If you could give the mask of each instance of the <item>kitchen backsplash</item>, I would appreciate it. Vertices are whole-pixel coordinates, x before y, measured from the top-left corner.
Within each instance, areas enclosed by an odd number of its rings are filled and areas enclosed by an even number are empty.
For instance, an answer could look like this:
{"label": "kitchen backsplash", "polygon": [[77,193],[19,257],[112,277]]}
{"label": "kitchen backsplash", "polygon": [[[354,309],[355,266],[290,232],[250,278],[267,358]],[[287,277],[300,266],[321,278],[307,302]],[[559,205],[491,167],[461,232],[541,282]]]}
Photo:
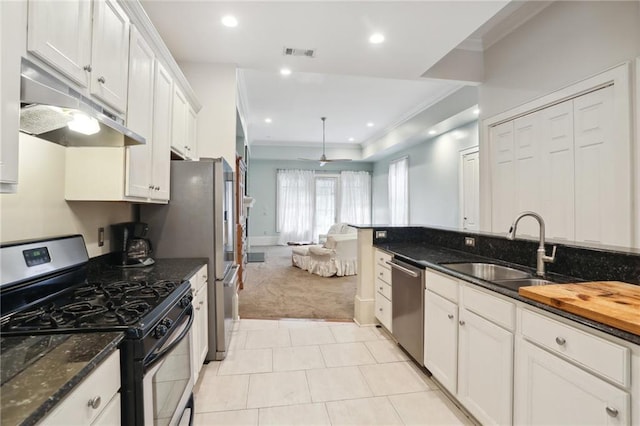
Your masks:
{"label": "kitchen backsplash", "polygon": [[[0,241],[4,242],[69,234],[83,234],[90,257],[98,256],[109,252],[110,242],[109,224],[132,220],[132,206],[127,203],[101,202],[67,202],[64,198],[65,160],[65,147],[20,133],[19,150],[19,182],[17,194],[0,194]],[[98,247],[98,227],[105,227],[105,245]]]}
{"label": "kitchen backsplash", "polygon": [[[518,239],[511,241],[504,237],[424,227],[374,227],[373,230],[387,230],[387,237],[383,239],[374,239],[374,244],[410,243],[441,246],[447,248],[471,253],[490,258],[496,258],[508,262],[535,268],[536,264],[536,251],[538,247],[538,241]],[[636,284],[640,284],[640,251],[636,249],[602,249],[581,247],[554,242],[545,244],[549,254],[553,245],[557,246],[556,261],[545,265],[548,271],[592,281],[597,280],[618,280]],[[475,240],[475,247],[465,246],[465,236],[472,236]]]}

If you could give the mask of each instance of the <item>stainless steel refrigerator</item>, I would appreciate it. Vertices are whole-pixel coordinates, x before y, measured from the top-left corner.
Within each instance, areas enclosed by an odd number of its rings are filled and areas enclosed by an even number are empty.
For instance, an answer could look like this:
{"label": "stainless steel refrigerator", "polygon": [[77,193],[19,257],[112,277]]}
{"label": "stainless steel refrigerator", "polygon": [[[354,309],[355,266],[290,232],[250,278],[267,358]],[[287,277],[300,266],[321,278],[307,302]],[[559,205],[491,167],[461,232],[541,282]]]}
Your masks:
{"label": "stainless steel refrigerator", "polygon": [[226,356],[229,346],[233,324],[232,311],[233,296],[236,290],[237,268],[234,264],[234,174],[232,169],[224,159],[202,159],[198,161],[171,161],[171,178],[170,200],[167,205],[141,205],[140,210],[140,220],[149,225],[149,237],[153,246],[153,256],[157,258],[203,257],[208,259],[208,313],[209,328],[207,360],[221,360]]}

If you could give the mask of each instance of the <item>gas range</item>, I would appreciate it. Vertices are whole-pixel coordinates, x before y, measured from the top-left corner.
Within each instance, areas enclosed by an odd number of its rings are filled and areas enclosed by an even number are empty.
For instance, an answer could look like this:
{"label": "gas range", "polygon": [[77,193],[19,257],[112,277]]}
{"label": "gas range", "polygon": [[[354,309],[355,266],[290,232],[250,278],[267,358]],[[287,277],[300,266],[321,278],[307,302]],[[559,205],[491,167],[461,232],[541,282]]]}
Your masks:
{"label": "gas range", "polygon": [[[104,274],[92,274],[82,235],[7,244],[0,246],[1,275],[0,279],[1,299],[0,336],[22,336],[121,331],[125,337],[120,347],[122,376],[121,387],[122,425],[171,424],[185,409],[193,406],[191,369],[190,352],[190,330],[193,320],[191,285],[187,280],[164,279],[154,266],[130,272],[115,268],[104,267]],[[168,401],[161,407],[154,405],[153,394],[168,391],[161,386],[182,389],[174,401]],[[174,412],[168,412],[170,404],[174,404]],[[169,375],[174,381],[165,380]],[[174,371],[167,375],[168,368]]]}

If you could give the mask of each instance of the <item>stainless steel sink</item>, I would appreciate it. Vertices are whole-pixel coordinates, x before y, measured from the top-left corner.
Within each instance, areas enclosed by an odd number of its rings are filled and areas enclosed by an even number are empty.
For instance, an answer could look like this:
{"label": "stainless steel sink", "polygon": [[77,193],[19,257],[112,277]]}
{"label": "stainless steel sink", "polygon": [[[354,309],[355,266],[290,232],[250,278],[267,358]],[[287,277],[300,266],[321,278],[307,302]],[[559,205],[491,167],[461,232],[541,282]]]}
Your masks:
{"label": "stainless steel sink", "polygon": [[523,278],[525,279],[504,280],[500,280],[494,281],[494,284],[504,287],[512,289],[516,291],[521,287],[528,286],[535,286],[542,285],[555,284],[554,282],[538,278]]}
{"label": "stainless steel sink", "polygon": [[529,273],[517,269],[490,263],[451,263],[447,264],[442,264],[441,266],[481,279],[494,282],[504,280],[532,279]]}

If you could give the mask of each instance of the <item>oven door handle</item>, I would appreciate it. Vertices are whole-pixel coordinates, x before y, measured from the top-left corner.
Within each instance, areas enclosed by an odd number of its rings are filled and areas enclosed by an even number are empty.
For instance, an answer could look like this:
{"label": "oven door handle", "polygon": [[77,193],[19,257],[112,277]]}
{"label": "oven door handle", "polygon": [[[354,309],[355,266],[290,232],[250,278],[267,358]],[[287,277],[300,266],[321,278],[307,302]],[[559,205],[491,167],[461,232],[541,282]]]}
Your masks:
{"label": "oven door handle", "polygon": [[181,342],[188,334],[191,329],[193,322],[194,322],[193,307],[189,306],[188,310],[186,311],[186,315],[188,315],[189,319],[184,329],[179,336],[174,339],[170,344],[160,351],[154,354],[152,354],[145,360],[144,367],[145,371],[146,371],[161,359]]}

